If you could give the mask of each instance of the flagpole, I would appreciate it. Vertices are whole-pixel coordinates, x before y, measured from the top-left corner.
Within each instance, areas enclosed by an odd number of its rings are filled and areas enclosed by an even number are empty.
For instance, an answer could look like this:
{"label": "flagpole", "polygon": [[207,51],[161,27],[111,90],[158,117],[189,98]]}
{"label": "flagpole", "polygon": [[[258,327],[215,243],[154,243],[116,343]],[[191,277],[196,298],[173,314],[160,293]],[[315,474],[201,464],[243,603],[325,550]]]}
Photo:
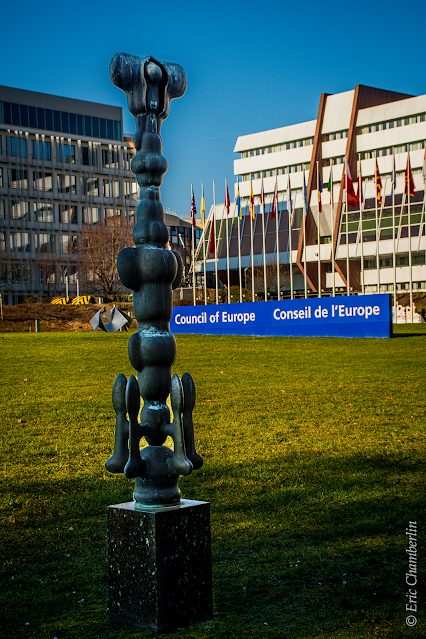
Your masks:
{"label": "flagpole", "polygon": [[229,229],[228,225],[229,217],[230,205],[228,187],[227,182],[227,178],[225,178],[225,207],[227,216],[226,219],[226,249],[227,271],[227,292],[228,304],[231,303],[230,284],[230,280],[229,257]]}
{"label": "flagpole", "polygon": [[392,221],[393,243],[393,278],[394,300],[394,320],[396,324],[397,318],[397,298],[396,275],[396,245],[395,230],[396,232],[395,223],[395,201],[396,179],[395,154],[393,148],[393,166],[391,186],[392,190]]}
{"label": "flagpole", "polygon": [[345,198],[346,202],[346,268],[347,290],[347,295],[350,296],[350,285],[349,280],[350,282],[349,265],[349,235],[348,230],[349,222],[348,199],[348,165],[346,160],[345,169],[345,190],[346,194]]}
{"label": "flagpole", "polygon": [[379,251],[379,246],[378,223],[378,172],[377,153],[375,150],[375,188],[376,192],[375,203],[375,214],[376,236],[376,258],[377,280],[377,293],[380,293],[380,274]]}
{"label": "flagpole", "polygon": [[320,248],[320,209],[321,199],[320,188],[319,161],[317,161],[317,182],[318,204],[317,231],[318,258],[318,297],[321,298],[321,271]]}
{"label": "flagpole", "polygon": [[195,212],[193,207],[195,203],[194,200],[193,186],[191,183],[191,225],[192,233],[191,237],[192,241],[191,243],[192,253],[192,268],[193,290],[193,305],[196,306],[196,301],[195,278],[195,250],[194,246],[195,242]]}
{"label": "flagpole", "polygon": [[203,257],[204,279],[204,293],[205,305],[207,305],[207,291],[206,270],[206,254],[205,239],[205,235],[204,230],[206,225],[205,214],[205,205],[204,194],[203,181],[201,184],[202,191],[201,208],[201,215],[203,231]]}
{"label": "flagpole", "polygon": [[358,195],[360,214],[360,233],[361,255],[361,268],[362,286],[361,290],[363,295],[365,292],[365,283],[364,262],[363,239],[363,203],[364,201],[362,185],[362,176],[361,159],[359,154],[359,163],[358,186]]}
{"label": "flagpole", "polygon": [[276,174],[276,181],[273,199],[273,204],[276,198],[275,205],[276,209],[275,210],[276,234],[276,244],[277,266],[277,296],[278,302],[280,299],[280,287],[281,289],[280,280],[280,266],[279,243],[279,206],[277,178],[277,171]]}
{"label": "flagpole", "polygon": [[241,242],[240,227],[240,221],[241,201],[239,191],[239,181],[237,176],[237,203],[238,201],[237,210],[237,222],[238,244],[238,252],[239,274],[239,287],[240,303],[242,303],[242,279],[241,256],[241,247],[240,240]]}
{"label": "flagpole", "polygon": [[409,283],[410,287],[410,303],[411,319],[411,323],[413,323],[414,310],[413,307],[413,297],[412,274],[412,258],[411,235],[411,181],[412,177],[410,163],[409,153],[408,151],[407,162],[407,175],[408,197],[408,230],[409,252],[409,273],[410,279]]}
{"label": "flagpole", "polygon": [[290,278],[291,298],[293,301],[294,297],[293,270],[292,267],[292,229],[293,219],[292,208],[291,193],[290,174],[288,170],[287,178],[288,176],[287,187],[287,204],[289,224],[289,243],[288,241],[289,249]]}
{"label": "flagpole", "polygon": [[305,171],[303,168],[303,184],[302,188],[303,206],[302,212],[303,216],[303,233],[304,255],[304,298],[307,299],[307,284],[306,261],[306,224],[307,204],[305,196]]}
{"label": "flagpole", "polygon": [[251,260],[252,282],[252,301],[255,302],[255,293],[254,270],[254,248],[253,225],[253,217],[255,217],[254,198],[252,188],[252,181],[251,184],[251,194],[249,210],[250,214],[250,222],[251,244]]}
{"label": "flagpole", "polygon": [[219,304],[218,297],[218,270],[217,257],[218,259],[217,252],[218,254],[217,247],[217,239],[216,224],[216,220],[215,187],[215,182],[213,179],[213,211],[214,211],[213,215],[214,233],[215,255],[215,294],[216,304]]}
{"label": "flagpole", "polygon": [[262,176],[261,185],[261,189],[260,206],[262,221],[262,239],[263,261],[264,287],[264,296],[266,302],[267,300],[267,288],[266,265],[266,257],[265,234],[265,197],[263,183],[263,178]]}
{"label": "flagpole", "polygon": [[333,165],[332,163],[332,159],[330,159],[330,176],[329,181],[331,186],[330,190],[331,200],[331,224],[332,238],[331,251],[332,273],[332,287],[333,297],[335,297],[335,271],[334,248],[334,196],[333,192],[334,188],[332,172]]}

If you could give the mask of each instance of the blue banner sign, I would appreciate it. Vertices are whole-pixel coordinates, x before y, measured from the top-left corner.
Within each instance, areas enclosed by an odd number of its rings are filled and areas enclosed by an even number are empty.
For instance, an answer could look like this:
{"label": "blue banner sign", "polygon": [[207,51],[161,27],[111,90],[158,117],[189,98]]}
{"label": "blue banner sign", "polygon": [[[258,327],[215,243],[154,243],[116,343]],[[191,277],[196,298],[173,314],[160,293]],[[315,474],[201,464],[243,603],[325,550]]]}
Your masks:
{"label": "blue banner sign", "polygon": [[227,335],[273,336],[320,336],[390,338],[392,333],[391,310],[391,296],[387,294],[377,294],[278,301],[226,304],[202,306],[190,306],[174,307],[170,327],[172,333],[181,333]]}

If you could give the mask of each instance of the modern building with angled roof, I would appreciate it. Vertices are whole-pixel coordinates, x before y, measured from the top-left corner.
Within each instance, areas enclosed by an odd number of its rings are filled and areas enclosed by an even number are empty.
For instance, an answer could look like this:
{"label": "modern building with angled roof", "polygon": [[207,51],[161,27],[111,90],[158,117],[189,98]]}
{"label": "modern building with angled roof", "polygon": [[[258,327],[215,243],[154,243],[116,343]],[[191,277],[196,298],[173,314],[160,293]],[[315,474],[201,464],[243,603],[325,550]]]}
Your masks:
{"label": "modern building with angled roof", "polygon": [[[218,243],[217,268],[221,280],[227,284],[227,253],[231,271],[231,284],[238,284],[239,269],[250,273],[250,265],[263,265],[263,237],[265,237],[265,255],[269,264],[275,263],[278,251],[280,265],[289,265],[291,277],[282,280],[281,296],[325,295],[426,290],[425,241],[425,185],[426,95],[417,97],[358,85],[353,90],[334,95],[321,94],[316,120],[238,137],[234,150],[240,157],[234,161],[235,195],[239,191],[242,204],[242,218],[238,225],[235,205],[231,207],[232,227],[229,231],[228,252],[223,232]],[[362,203],[346,207],[344,168],[347,162],[357,192],[357,177],[362,174]],[[414,184],[414,196],[405,195],[405,173],[409,156]],[[249,206],[251,188],[254,198],[256,218],[253,223],[253,251],[251,245]],[[223,203],[214,210],[218,236],[222,219],[228,218]],[[376,159],[382,186],[382,202],[377,202],[375,176]],[[276,182],[278,190],[278,217],[271,217],[272,198]],[[215,271],[215,256],[208,252],[206,270]],[[265,217],[261,214],[260,199],[262,181],[265,195]],[[303,204],[303,182],[306,186],[306,216]],[[288,205],[289,184],[291,188],[291,214]],[[396,180],[392,177],[395,160]],[[332,174],[332,189],[327,190]],[[213,209],[208,217],[211,223]]]}

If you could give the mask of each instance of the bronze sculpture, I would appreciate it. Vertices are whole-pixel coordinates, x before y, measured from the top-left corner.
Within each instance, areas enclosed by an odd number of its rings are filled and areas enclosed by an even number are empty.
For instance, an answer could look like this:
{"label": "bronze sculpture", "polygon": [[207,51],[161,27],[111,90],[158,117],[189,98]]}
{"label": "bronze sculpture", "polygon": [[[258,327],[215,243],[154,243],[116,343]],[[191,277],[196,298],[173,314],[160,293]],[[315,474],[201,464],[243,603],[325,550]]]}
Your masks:
{"label": "bronze sculpture", "polygon": [[[195,403],[195,387],[190,373],[185,373],[180,380],[177,374],[171,377],[171,369],[176,356],[176,342],[169,325],[172,313],[172,289],[180,286],[183,268],[179,254],[168,248],[168,230],[164,220],[159,188],[168,163],[162,155],[161,124],[168,115],[171,100],[182,96],[186,89],[186,74],[178,64],[159,62],[151,57],[146,58],[120,53],[114,56],[110,64],[110,75],[112,82],[126,93],[129,109],[136,121],[135,147],[137,152],[130,164],[140,187],[140,201],[136,210],[136,221],[133,231],[134,247],[127,247],[120,252],[117,261],[119,276],[124,285],[133,290],[133,306],[139,329],[129,339],[128,349],[130,362],[137,371],[137,380],[133,375],[127,380],[123,374],[118,375],[114,383],[112,396],[116,419],[114,452],[105,465],[107,470],[114,473],[124,472],[125,476],[137,480],[134,495],[136,506],[165,506],[179,503],[181,494],[177,484],[179,475],[187,475],[202,466],[203,460],[195,451],[192,419],[192,413]],[[167,436],[173,438],[174,450],[164,446]],[[143,436],[149,445],[139,451],[139,443]],[[167,404],[169,393],[173,414],[172,422]],[[138,420],[141,396],[143,406]]]}

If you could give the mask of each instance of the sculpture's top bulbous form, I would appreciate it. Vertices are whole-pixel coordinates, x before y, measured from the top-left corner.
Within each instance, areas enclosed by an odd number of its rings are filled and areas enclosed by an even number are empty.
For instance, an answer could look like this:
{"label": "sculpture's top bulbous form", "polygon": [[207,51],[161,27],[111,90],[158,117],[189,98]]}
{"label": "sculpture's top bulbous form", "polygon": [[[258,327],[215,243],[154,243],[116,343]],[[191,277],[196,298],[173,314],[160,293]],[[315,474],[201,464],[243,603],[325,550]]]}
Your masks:
{"label": "sculpture's top bulbous form", "polygon": [[134,55],[123,53],[117,53],[112,59],[110,65],[110,76],[113,84],[124,91],[127,96],[129,112],[135,117],[138,131],[135,140],[136,150],[140,148],[138,136],[141,129],[145,130],[147,124],[152,127],[150,115],[154,116],[157,126],[157,130],[159,134],[162,121],[168,117],[170,100],[184,96],[187,84],[186,75],[182,67],[174,63],[160,62],[152,57],[142,58]]}

